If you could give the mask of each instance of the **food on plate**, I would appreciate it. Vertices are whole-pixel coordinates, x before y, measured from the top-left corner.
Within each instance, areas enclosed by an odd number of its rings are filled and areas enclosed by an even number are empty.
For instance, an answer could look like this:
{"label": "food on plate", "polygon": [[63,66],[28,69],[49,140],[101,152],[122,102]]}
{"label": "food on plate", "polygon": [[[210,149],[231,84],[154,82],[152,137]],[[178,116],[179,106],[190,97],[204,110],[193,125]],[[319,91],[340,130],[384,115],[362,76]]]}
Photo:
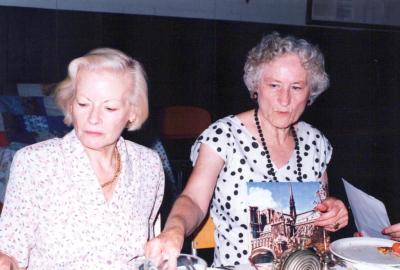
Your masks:
{"label": "food on plate", "polygon": [[397,242],[393,244],[392,247],[392,251],[400,255],[400,242]]}
{"label": "food on plate", "polygon": [[387,254],[391,252],[392,251],[392,247],[387,247],[379,246],[381,247],[377,247],[377,249],[380,253],[385,254]]}
{"label": "food on plate", "polygon": [[387,254],[392,253],[397,255],[400,256],[400,244],[399,242],[395,242],[391,247],[387,247],[381,246],[377,247],[377,249],[380,253],[385,254]]}

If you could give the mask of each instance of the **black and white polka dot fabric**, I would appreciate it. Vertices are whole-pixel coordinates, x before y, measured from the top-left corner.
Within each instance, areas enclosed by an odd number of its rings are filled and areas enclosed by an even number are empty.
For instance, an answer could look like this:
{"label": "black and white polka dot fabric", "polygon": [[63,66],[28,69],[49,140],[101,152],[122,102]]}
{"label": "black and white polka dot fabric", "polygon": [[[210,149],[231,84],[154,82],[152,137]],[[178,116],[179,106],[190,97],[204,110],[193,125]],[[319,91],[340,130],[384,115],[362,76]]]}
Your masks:
{"label": "black and white polka dot fabric", "polygon": [[[218,177],[211,205],[211,215],[216,228],[215,234],[216,246],[214,257],[214,266],[226,265],[249,264],[248,260],[250,244],[249,217],[247,203],[247,181],[273,181],[271,176],[267,172],[267,160],[262,146],[236,116],[231,115],[217,121],[208,127],[198,138],[192,147],[191,154],[191,159],[194,164],[198,156],[200,146],[203,142],[213,149],[226,162]],[[329,142],[319,130],[304,122],[299,122],[294,127],[298,135],[303,178],[303,182],[317,181],[325,171],[332,155],[332,148]],[[278,181],[297,181],[297,170],[296,153],[294,152],[287,164],[278,169],[273,163]]]}

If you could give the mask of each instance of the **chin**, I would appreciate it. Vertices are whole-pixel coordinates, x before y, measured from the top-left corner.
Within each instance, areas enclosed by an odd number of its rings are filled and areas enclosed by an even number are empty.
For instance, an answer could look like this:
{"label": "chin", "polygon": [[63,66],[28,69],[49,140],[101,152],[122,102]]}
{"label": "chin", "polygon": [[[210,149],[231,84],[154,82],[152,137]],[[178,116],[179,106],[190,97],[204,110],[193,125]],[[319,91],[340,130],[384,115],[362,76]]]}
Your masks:
{"label": "chin", "polygon": [[285,123],[280,122],[277,122],[273,123],[273,126],[277,128],[278,129],[285,129],[289,128],[294,124],[291,122],[283,122]]}
{"label": "chin", "polygon": [[99,138],[85,137],[86,136],[82,137],[81,136],[80,141],[81,143],[84,147],[92,149],[98,149],[103,148],[103,147],[108,144],[104,141],[104,138]]}
{"label": "chin", "polygon": [[81,142],[84,147],[85,148],[95,150],[100,150],[105,147],[103,146],[105,145],[101,144],[89,143]]}

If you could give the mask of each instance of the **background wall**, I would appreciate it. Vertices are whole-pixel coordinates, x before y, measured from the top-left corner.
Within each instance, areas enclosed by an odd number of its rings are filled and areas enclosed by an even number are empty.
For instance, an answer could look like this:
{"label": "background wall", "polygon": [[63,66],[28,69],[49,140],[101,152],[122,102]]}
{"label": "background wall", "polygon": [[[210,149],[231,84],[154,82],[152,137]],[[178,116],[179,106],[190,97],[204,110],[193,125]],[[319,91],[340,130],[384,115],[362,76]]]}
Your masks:
{"label": "background wall", "polygon": [[130,0],[45,0],[0,0],[0,5],[41,8],[61,10],[91,11],[96,12],[107,12],[125,14],[167,16],[192,18],[230,20],[271,23],[279,23],[297,25],[305,24],[305,17],[307,0],[201,0]]}
{"label": "background wall", "polygon": [[[400,33],[393,30],[355,29],[309,27],[302,25],[276,24],[153,16],[37,9],[13,7],[0,7],[0,94],[4,94],[17,83],[57,82],[65,77],[67,64],[72,58],[80,56],[95,47],[108,46],[123,50],[143,63],[148,73],[150,88],[150,99],[153,111],[165,106],[180,104],[201,106],[210,111],[214,120],[225,115],[240,112],[253,107],[242,80],[242,70],[247,51],[258,42],[263,35],[272,31],[299,36],[319,45],[326,57],[326,67],[331,79],[331,88],[320,97],[312,107],[308,108],[303,118],[323,131],[334,145],[334,156],[329,170],[332,195],[344,197],[340,178],[344,177],[357,186],[381,199],[387,204],[393,222],[400,222],[397,197],[400,191],[399,178],[399,119],[400,58],[398,51],[400,47]],[[281,18],[290,19],[290,14]],[[135,135],[141,137],[140,132]]]}

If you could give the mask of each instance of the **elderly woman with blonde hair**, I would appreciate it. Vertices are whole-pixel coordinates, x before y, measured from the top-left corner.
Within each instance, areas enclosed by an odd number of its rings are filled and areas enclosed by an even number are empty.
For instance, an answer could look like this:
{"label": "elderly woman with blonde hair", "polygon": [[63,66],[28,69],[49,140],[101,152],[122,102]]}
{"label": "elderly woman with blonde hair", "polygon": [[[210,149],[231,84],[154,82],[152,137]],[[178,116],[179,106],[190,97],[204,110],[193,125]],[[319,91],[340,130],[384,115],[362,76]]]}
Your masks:
{"label": "elderly woman with blonde hair", "polygon": [[59,84],[56,90],[56,99],[65,114],[65,123],[73,126],[73,130],[62,138],[56,138],[25,147],[16,153],[13,161],[2,214],[0,220],[0,269],[127,269],[132,266],[134,258],[143,254],[146,241],[153,235],[153,224],[162,200],[164,188],[164,176],[160,160],[156,153],[142,146],[122,138],[121,134],[124,129],[137,130],[148,117],[147,85],[144,71],[140,63],[117,50],[106,48],[92,50],[87,54],[72,61],[69,65],[67,78]]}

